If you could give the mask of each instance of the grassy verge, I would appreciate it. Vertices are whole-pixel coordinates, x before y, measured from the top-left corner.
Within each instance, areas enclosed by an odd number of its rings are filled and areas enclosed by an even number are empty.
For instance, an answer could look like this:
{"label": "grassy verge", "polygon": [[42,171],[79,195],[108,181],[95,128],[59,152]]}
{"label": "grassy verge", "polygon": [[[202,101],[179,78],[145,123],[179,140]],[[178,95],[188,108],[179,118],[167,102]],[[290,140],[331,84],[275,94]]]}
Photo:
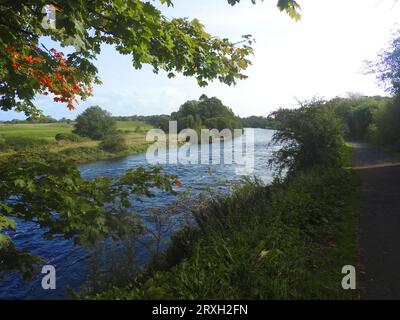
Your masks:
{"label": "grassy verge", "polygon": [[[196,213],[197,226],[188,227],[175,234],[169,247],[162,258],[134,278],[127,281],[128,285],[124,287],[116,287],[87,298],[108,299],[352,299],[356,297],[356,292],[343,290],[341,284],[342,276],[342,267],[346,265],[357,265],[356,231],[358,211],[358,201],[356,189],[357,181],[351,171],[343,168],[316,168],[305,174],[298,174],[290,179],[265,186],[257,182],[248,182],[229,196],[217,197],[210,202],[207,209]],[[351,158],[351,150],[346,149],[347,158]]]}

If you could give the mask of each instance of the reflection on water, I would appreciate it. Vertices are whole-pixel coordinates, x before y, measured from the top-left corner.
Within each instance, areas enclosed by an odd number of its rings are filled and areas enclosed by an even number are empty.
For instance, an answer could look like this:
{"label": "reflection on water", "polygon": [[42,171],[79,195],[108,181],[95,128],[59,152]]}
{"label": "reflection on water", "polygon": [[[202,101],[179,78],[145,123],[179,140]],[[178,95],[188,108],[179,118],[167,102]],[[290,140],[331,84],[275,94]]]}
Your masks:
{"label": "reflection on water", "polygon": [[[9,274],[0,280],[0,299],[44,299],[67,298],[66,288],[78,290],[87,277],[89,259],[91,255],[90,251],[74,245],[72,241],[57,237],[50,241],[44,239],[42,230],[36,224],[28,222],[20,222],[12,236],[18,248],[23,249],[28,249],[34,254],[42,256],[48,264],[55,265],[57,272],[57,289],[45,291],[41,286],[42,276],[39,271],[37,276],[30,282],[23,282],[18,274]],[[176,165],[166,164],[164,168],[165,173],[176,174],[184,187],[176,190],[179,191],[189,185],[191,195],[195,195],[211,187],[216,191],[228,191],[233,182],[238,181],[241,177],[234,174],[238,165],[232,164],[206,165],[197,164],[185,165]],[[145,153],[116,160],[96,162],[79,166],[82,174],[87,179],[99,176],[116,176],[121,175],[128,169],[139,167],[149,167],[146,161]],[[255,129],[254,165],[254,175],[268,184],[272,179],[272,173],[267,167],[267,163],[274,148],[269,145],[273,131],[261,129]],[[134,209],[145,212],[148,208],[163,208],[173,203],[176,198],[164,192],[159,192],[155,198],[146,199]],[[142,264],[147,260],[147,255],[144,251],[138,253],[138,263]],[[178,220],[175,226],[179,226]]]}

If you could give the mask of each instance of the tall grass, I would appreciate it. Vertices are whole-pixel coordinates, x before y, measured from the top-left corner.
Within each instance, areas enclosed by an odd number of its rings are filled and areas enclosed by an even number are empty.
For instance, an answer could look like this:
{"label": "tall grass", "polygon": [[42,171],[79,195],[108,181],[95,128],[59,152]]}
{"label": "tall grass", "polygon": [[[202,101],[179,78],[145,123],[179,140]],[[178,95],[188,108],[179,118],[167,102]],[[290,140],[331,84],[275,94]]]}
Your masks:
{"label": "tall grass", "polygon": [[355,294],[341,289],[341,270],[344,265],[356,264],[355,229],[356,212],[355,208],[356,198],[354,187],[356,182],[350,172],[340,168],[317,168],[306,174],[302,174],[283,182],[276,182],[270,186],[266,186],[256,181],[248,181],[231,195],[216,197],[209,203],[208,207],[195,214],[196,225],[182,230],[176,234],[156,269],[149,268],[128,281],[128,285],[112,289],[89,298],[103,299],[296,299],[353,298]]}

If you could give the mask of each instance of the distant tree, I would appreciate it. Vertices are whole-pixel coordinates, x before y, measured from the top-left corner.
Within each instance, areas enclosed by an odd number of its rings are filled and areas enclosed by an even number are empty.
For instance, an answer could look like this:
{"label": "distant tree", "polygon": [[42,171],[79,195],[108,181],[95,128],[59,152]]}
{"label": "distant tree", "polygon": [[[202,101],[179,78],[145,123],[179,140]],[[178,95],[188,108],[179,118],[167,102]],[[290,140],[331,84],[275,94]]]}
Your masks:
{"label": "distant tree", "polygon": [[50,116],[46,116],[42,118],[39,121],[39,122],[44,123],[57,123],[57,120],[54,118]]}
{"label": "distant tree", "polygon": [[368,138],[370,125],[373,125],[374,117],[378,110],[383,108],[393,99],[386,97],[376,97],[354,96],[353,95],[346,98],[337,97],[328,101],[327,104],[342,121],[343,128],[345,133],[345,136],[350,139],[363,140]]}
{"label": "distant tree", "polygon": [[270,128],[271,121],[268,118],[260,116],[249,116],[251,117],[241,118],[241,122],[242,121],[244,127],[251,128]]}
{"label": "distant tree", "polygon": [[57,122],[64,123],[68,123],[68,124],[72,122],[73,121],[67,118],[64,117],[62,118]]}
{"label": "distant tree", "polygon": [[378,80],[385,88],[389,92],[394,95],[400,94],[400,30],[398,30],[391,41],[388,48],[380,53],[379,56],[378,62],[374,63],[369,62],[369,71],[375,74]]}
{"label": "distant tree", "polygon": [[83,137],[88,137],[96,140],[103,139],[104,137],[113,133],[116,131],[116,121],[112,118],[111,114],[97,106],[93,106],[84,111],[82,114],[77,117],[73,132]]}
{"label": "distant tree", "polygon": [[213,117],[215,118],[210,118],[205,121],[205,125],[207,128],[214,129],[223,130],[227,128],[230,129],[240,129],[240,127],[236,126],[235,127],[236,122],[232,122],[232,119],[228,118],[220,117]]}
{"label": "distant tree", "polygon": [[243,127],[239,117],[236,116],[231,109],[223,104],[222,101],[215,97],[209,98],[205,95],[202,95],[199,101],[193,100],[185,102],[178,111],[171,114],[171,120],[178,120],[178,131],[187,128],[191,128],[199,131],[201,128],[218,129],[239,129]]}

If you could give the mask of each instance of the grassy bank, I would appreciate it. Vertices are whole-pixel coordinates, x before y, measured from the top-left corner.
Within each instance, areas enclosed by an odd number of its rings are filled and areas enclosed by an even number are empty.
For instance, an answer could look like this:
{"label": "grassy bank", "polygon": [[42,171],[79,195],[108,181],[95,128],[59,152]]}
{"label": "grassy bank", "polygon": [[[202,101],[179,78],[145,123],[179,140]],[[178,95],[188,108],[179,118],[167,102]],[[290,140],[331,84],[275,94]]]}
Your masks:
{"label": "grassy bank", "polygon": [[143,152],[147,149],[149,143],[145,141],[146,132],[153,127],[144,122],[138,121],[117,121],[117,129],[124,140],[127,146],[126,150],[117,153],[107,152],[99,148],[100,141],[96,141],[88,139],[81,139],[75,142],[69,141],[56,141],[55,136],[60,133],[68,134],[72,132],[74,123],[29,124],[0,124],[0,135],[5,141],[5,147],[0,152],[0,159],[20,151],[28,149],[38,149],[47,152],[52,152],[57,153],[62,156],[67,160],[71,160],[78,163],[82,163],[99,160],[103,160],[121,157]]}
{"label": "grassy bank", "polygon": [[[72,122],[68,123],[61,123],[25,124],[0,124],[0,134],[4,137],[29,137],[46,139],[50,140],[54,140],[55,135],[59,133],[71,133],[75,124]],[[136,131],[141,132],[149,130],[153,127],[145,122],[139,121],[117,121],[117,129],[123,131],[134,132]]]}
{"label": "grassy bank", "polygon": [[[306,173],[301,173],[285,181],[277,182],[270,186],[265,186],[257,182],[247,182],[231,195],[213,198],[207,208],[195,214],[196,226],[186,228],[174,235],[172,242],[160,260],[155,262],[147,269],[134,278],[128,280],[128,285],[122,288],[113,288],[89,298],[108,299],[353,299],[357,294],[353,291],[346,291],[341,288],[342,267],[346,265],[357,265],[356,230],[358,211],[357,181],[351,171],[341,168],[316,168]],[[348,158],[352,156],[347,148]]]}

